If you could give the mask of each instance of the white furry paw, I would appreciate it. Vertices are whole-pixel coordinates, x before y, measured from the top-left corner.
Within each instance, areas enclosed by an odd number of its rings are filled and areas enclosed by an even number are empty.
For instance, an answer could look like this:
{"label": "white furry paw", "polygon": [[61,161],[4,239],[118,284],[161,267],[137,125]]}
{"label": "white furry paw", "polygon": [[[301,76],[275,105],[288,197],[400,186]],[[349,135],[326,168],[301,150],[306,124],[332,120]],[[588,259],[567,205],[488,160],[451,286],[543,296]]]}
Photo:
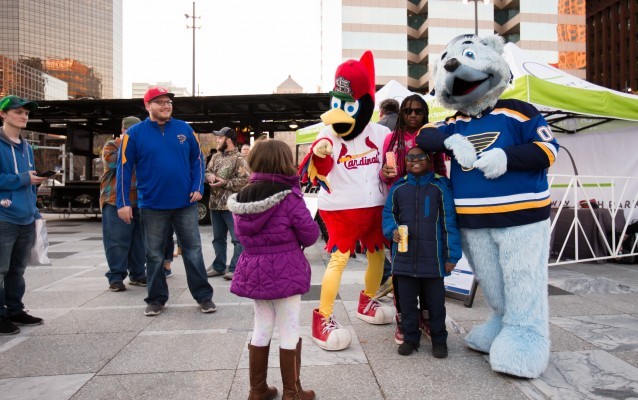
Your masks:
{"label": "white furry paw", "polygon": [[507,157],[504,151],[499,148],[486,151],[480,154],[480,158],[473,163],[473,167],[478,169],[483,172],[485,177],[488,179],[495,179],[503,175],[507,170]]}
{"label": "white furry paw", "polygon": [[444,146],[453,152],[456,160],[462,167],[471,168],[474,163],[477,159],[476,151],[474,145],[465,137],[459,134],[452,135],[444,141]]}

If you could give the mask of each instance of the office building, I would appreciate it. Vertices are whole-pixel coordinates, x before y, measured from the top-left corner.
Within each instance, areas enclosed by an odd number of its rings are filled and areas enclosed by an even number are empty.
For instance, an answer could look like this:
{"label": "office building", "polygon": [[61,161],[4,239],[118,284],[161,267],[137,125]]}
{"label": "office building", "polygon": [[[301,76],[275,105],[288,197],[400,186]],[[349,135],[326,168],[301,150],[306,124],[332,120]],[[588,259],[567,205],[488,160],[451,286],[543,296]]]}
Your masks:
{"label": "office building", "polygon": [[64,100],[68,99],[68,84],[63,81],[36,69],[22,63],[17,62],[7,57],[0,55],[0,98],[10,94],[29,99],[40,100]]}
{"label": "office building", "polygon": [[[69,98],[119,98],[122,94],[122,0],[3,0],[0,18],[0,55],[31,68],[31,72],[38,71],[66,82]],[[3,89],[8,93],[17,93],[22,89],[15,80],[10,87]],[[45,92],[39,92],[29,97],[35,99],[45,99]]]}
{"label": "office building", "polygon": [[350,58],[358,59],[365,50],[371,50],[375,56],[376,82],[379,87],[393,79],[414,91],[427,92],[431,90],[432,77],[430,72],[449,41],[460,34],[474,33],[476,23],[480,37],[496,33],[525,50],[537,61],[555,65],[569,73],[584,78],[585,74],[585,17],[584,0],[490,0],[485,2],[477,0],[475,13],[475,1],[449,0],[336,0],[322,2],[321,12],[322,40],[322,90],[330,90],[336,66]]}
{"label": "office building", "polygon": [[636,0],[588,0],[586,5],[587,41],[587,80],[605,87],[625,92],[638,93],[638,31],[636,27],[638,23],[638,5]]}

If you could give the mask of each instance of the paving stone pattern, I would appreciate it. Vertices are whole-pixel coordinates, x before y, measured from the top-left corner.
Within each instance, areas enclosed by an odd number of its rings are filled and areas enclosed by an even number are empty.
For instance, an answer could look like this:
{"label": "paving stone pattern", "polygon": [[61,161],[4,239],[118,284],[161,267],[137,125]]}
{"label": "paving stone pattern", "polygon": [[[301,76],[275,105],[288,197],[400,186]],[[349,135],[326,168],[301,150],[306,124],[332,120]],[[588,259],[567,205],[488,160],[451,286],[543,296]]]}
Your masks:
{"label": "paving stone pattern", "polygon": [[[91,219],[47,216],[52,266],[29,267],[26,274],[27,292],[23,301],[32,314],[46,319],[42,326],[24,327],[19,335],[0,337],[0,396],[1,400],[134,399],[246,399],[248,394],[248,342],[251,334],[253,313],[252,302],[229,293],[229,282],[219,277],[209,279],[215,290],[216,314],[202,314],[189,293],[181,257],[174,259],[173,277],[168,279],[170,298],[165,310],[159,317],[144,317],[146,288],[127,285],[126,292],[110,293],[104,273],[107,269],[101,237],[101,222]],[[304,342],[301,374],[304,387],[315,389],[318,399],[513,399],[619,399],[638,398],[638,265],[576,264],[550,268],[550,312],[552,351],[550,366],[538,380],[517,379],[491,371],[486,356],[469,350],[463,343],[464,334],[490,314],[479,287],[473,308],[465,308],[460,301],[447,299],[450,358],[433,359],[430,345],[425,338],[419,352],[409,357],[399,356],[393,339],[394,325],[372,326],[355,318],[358,295],[363,286],[366,257],[359,255],[348,264],[334,310],[339,321],[352,332],[353,343],[345,352],[325,352],[313,344],[310,338],[311,310],[318,306],[321,281],[328,257],[321,241],[305,250],[313,271],[311,291],[302,297],[301,331]],[[281,387],[278,354],[278,334],[275,330],[269,361],[269,384]],[[201,226],[205,261],[210,264],[213,258],[211,226]]]}

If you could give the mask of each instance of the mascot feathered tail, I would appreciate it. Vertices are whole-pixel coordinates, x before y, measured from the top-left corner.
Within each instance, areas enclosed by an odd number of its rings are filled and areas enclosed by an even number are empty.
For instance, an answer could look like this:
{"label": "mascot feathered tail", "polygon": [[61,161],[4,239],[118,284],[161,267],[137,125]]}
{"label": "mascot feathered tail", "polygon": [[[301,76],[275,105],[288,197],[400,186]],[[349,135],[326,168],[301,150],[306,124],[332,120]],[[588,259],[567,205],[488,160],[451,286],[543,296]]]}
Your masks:
{"label": "mascot feathered tail", "polygon": [[373,54],[367,50],[359,60],[347,60],[336,69],[334,89],[331,93],[331,109],[322,115],[322,120],[326,125],[311,146],[309,153],[301,163],[299,171],[303,182],[311,181],[321,186],[318,201],[319,213],[325,224],[329,235],[326,248],[332,255],[323,278],[319,308],[313,311],[312,330],[313,341],[324,350],[340,350],[349,346],[351,341],[350,330],[341,326],[333,316],[333,307],[339,288],[342,274],[358,241],[366,253],[368,262],[365,278],[365,289],[360,292],[357,317],[372,324],[386,324],[392,321],[394,314],[392,308],[381,305],[374,297],[381,281],[383,270],[385,238],[382,231],[381,216],[386,194],[384,185],[380,184],[378,177],[381,169],[383,141],[390,131],[385,127],[370,122],[374,107],[375,83]]}
{"label": "mascot feathered tail", "polygon": [[546,171],[557,157],[558,145],[542,115],[530,104],[513,99],[498,100],[512,78],[509,67],[502,55],[504,45],[501,37],[496,35],[484,38],[473,35],[463,35],[450,42],[434,71],[436,99],[446,107],[458,112],[439,125],[428,124],[419,133],[416,143],[427,151],[444,151],[453,156],[450,174],[464,252],[473,268],[492,312],[491,317],[484,323],[474,327],[464,340],[471,349],[490,354],[490,363],[493,370],[521,377],[535,378],[541,375],[548,365],[550,350],[547,289],[547,265],[549,253],[550,217],[550,197]]}

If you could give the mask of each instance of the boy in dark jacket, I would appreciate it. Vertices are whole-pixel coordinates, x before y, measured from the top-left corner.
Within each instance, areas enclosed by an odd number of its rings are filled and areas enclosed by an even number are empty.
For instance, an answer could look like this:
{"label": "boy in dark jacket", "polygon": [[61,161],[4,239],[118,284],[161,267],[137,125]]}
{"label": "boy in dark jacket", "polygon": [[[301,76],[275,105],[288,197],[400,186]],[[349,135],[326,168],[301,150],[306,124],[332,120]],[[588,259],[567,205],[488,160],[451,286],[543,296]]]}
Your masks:
{"label": "boy in dark jacket", "polygon": [[[447,341],[444,279],[454,268],[461,256],[461,245],[459,232],[457,226],[454,202],[449,180],[429,171],[429,156],[421,149],[416,147],[409,150],[406,156],[406,176],[398,180],[392,187],[383,210],[383,231],[385,236],[395,242],[393,250],[393,273],[399,280],[399,295],[404,335],[404,343],[399,346],[398,351],[400,355],[409,355],[419,348],[420,342],[418,297],[428,306],[433,353],[436,358],[444,358],[448,356]],[[408,229],[407,251],[399,252],[396,245],[400,240],[398,225],[406,225]]]}

